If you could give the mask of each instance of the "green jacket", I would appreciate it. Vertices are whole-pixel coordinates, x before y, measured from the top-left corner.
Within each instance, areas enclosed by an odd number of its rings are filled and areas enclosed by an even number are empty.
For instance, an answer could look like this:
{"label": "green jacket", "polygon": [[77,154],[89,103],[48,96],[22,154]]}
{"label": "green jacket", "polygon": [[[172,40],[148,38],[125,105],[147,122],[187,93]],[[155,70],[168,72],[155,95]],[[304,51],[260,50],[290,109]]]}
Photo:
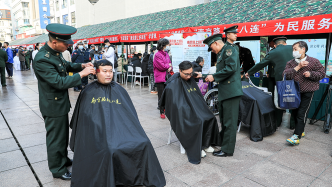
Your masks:
{"label": "green jacket", "polygon": [[8,56],[6,52],[7,51],[5,51],[1,49],[0,50],[0,67],[5,67],[6,65],[7,60],[8,62]]}
{"label": "green jacket", "polygon": [[268,65],[273,66],[274,71],[275,81],[280,81],[283,79],[282,74],[286,66],[287,62],[293,59],[292,51],[293,52],[292,46],[288,45],[278,45],[275,49],[269,52],[261,62],[257,64],[248,71],[248,74],[251,75],[255,73]]}
{"label": "green jacket", "polygon": [[63,57],[61,52],[57,52],[46,44],[37,54],[33,62],[33,68],[35,73],[38,80],[39,98],[39,102],[40,110],[43,116],[54,117],[62,116],[68,114],[70,108],[70,104],[68,92],[68,88],[70,88],[81,84],[81,78],[79,74],[75,74],[72,76],[67,76],[67,72],[77,72],[82,70],[81,64],[76,64],[69,62],[65,61]]}
{"label": "green jacket", "polygon": [[236,45],[233,45],[228,42],[226,42],[224,46],[218,54],[217,57],[216,72],[213,76],[215,80],[215,82],[219,83],[218,86],[218,100],[221,101],[231,98],[243,95],[241,79],[241,75],[240,73],[241,71],[240,66],[239,53],[235,46]]}
{"label": "green jacket", "polygon": [[28,51],[30,50],[26,51],[25,55],[26,53],[25,58],[25,60],[28,61],[29,61],[29,60],[31,56],[32,51]]}

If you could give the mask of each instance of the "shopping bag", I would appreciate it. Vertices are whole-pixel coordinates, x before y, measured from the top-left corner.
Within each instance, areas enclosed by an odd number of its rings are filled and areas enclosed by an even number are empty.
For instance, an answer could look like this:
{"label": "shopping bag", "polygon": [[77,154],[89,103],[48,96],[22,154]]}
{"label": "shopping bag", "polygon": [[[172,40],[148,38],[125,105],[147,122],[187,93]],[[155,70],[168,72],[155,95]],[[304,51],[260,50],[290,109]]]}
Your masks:
{"label": "shopping bag", "polygon": [[203,96],[207,93],[207,89],[209,85],[209,83],[207,82],[203,82],[203,79],[199,79],[198,86]]}
{"label": "shopping bag", "polygon": [[298,108],[301,102],[300,88],[299,83],[293,80],[285,80],[286,75],[285,74],[283,81],[277,81],[276,83],[274,96],[274,100],[276,108],[281,109],[294,109]]}

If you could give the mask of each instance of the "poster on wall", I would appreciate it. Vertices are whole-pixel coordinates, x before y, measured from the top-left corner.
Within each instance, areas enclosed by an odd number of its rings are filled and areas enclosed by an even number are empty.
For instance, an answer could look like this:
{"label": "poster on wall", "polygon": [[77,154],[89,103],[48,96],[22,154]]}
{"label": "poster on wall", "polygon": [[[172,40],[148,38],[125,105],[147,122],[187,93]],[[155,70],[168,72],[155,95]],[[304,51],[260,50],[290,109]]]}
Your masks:
{"label": "poster on wall", "polygon": [[41,29],[45,29],[46,27],[50,22],[49,15],[50,17],[50,11],[49,0],[40,0],[38,1],[39,3],[39,11],[40,21],[40,25]]}
{"label": "poster on wall", "polygon": [[319,60],[324,67],[325,67],[325,62],[326,44],[326,39],[288,39],[287,41],[287,45],[292,45],[297,42],[299,41],[303,41],[307,43],[308,47],[308,50],[306,54],[311,57],[313,57]]}
{"label": "poster on wall", "polygon": [[176,34],[168,34],[163,37],[167,39],[170,41],[171,49],[170,53],[169,54],[172,60],[173,70],[175,72],[179,72],[179,65],[183,60],[184,62],[183,47],[183,38],[182,34],[174,33]]}
{"label": "poster on wall", "polygon": [[204,61],[204,65],[202,71],[203,74],[208,73],[209,70],[211,66],[211,54],[208,50],[208,45],[207,47],[204,43],[203,45],[203,40],[211,35],[211,33],[176,33],[172,34],[161,34],[161,38],[166,38],[170,41],[171,47],[170,55],[172,59],[173,69],[174,72],[179,72],[179,68],[178,65],[183,61],[189,61],[191,62],[196,61],[197,57],[199,56],[203,57]]}
{"label": "poster on wall", "polygon": [[204,58],[204,65],[202,69],[202,74],[206,74],[208,73],[210,68],[211,68],[211,54],[208,50],[208,46],[204,44],[203,43],[204,40],[212,34],[210,33],[183,33],[183,56],[184,60],[192,62],[196,60],[199,56]]}

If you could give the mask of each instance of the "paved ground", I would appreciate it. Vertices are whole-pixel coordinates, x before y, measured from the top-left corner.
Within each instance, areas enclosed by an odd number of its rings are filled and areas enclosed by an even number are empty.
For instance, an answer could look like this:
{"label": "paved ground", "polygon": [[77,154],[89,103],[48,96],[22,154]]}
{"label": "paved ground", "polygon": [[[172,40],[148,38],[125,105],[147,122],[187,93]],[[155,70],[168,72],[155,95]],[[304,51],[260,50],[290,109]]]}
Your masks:
{"label": "paved ground", "polygon": [[[295,147],[289,146],[286,142],[286,138],[291,137],[292,131],[287,128],[289,115],[285,113],[283,125],[277,132],[260,142],[253,142],[248,139],[248,128],[242,128],[238,134],[234,157],[218,158],[208,154],[199,165],[190,164],[185,155],[180,154],[179,143],[174,135],[170,146],[166,144],[170,127],[167,119],[163,120],[158,117],[157,102],[157,96],[149,94],[147,87],[140,89],[139,87],[133,88],[128,87],[127,89],[134,103],[142,125],[153,145],[165,174],[167,182],[167,186],[176,187],[195,186],[199,187],[206,186],[248,186],[252,187],[265,186],[332,186],[332,141],[331,134],[327,135],[322,132],[322,123],[306,126],[306,137],[302,140],[300,145]],[[70,186],[70,182],[54,179],[48,169],[45,140],[46,135],[43,121],[38,106],[38,94],[37,81],[31,71],[24,72],[14,71],[14,79],[7,79],[8,86],[0,89],[0,109],[3,116],[0,116],[0,186],[4,187],[57,186]],[[70,90],[70,99],[73,106],[79,94]],[[70,152],[70,158],[74,153]]]}

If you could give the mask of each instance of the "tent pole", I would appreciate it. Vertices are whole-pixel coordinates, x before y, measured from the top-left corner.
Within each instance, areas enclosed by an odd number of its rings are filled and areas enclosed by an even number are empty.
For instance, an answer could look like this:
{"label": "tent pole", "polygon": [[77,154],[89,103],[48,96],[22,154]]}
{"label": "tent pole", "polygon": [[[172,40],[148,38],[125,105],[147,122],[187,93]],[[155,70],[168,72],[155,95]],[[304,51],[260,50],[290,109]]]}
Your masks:
{"label": "tent pole", "polygon": [[331,49],[331,33],[329,33],[327,39],[326,43],[326,47],[325,62],[325,72],[327,71],[327,67],[329,62],[330,51]]}

